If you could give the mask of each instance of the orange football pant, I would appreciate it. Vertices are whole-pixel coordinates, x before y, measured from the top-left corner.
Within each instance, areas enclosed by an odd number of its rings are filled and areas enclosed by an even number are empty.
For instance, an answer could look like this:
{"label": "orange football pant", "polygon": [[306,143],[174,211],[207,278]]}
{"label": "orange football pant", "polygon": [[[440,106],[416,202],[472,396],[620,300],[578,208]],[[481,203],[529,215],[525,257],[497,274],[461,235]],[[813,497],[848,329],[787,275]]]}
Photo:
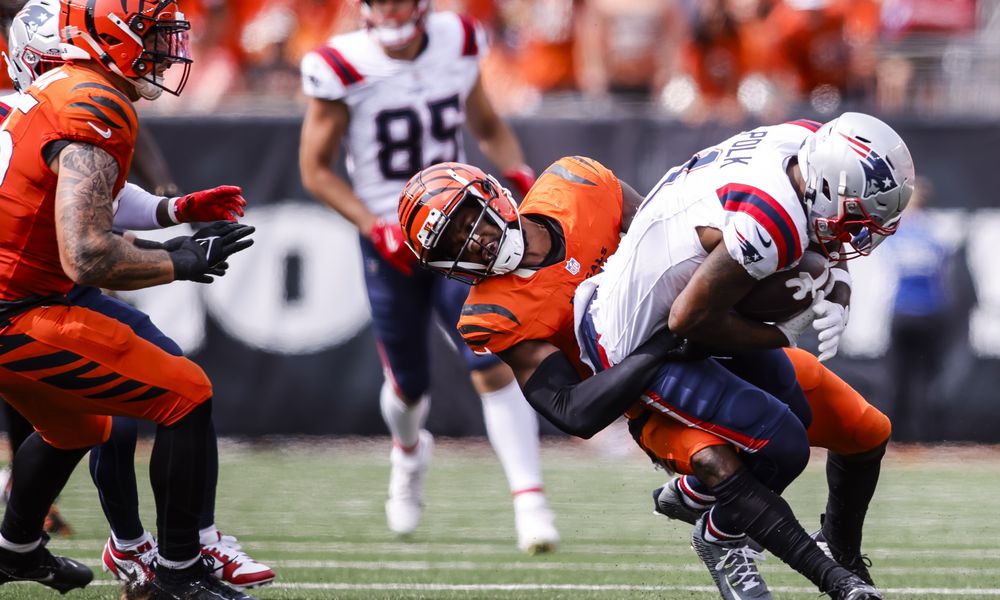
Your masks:
{"label": "orange football pant", "polygon": [[83,307],[56,305],[35,308],[12,318],[9,324],[0,327],[0,394],[26,418],[49,444],[62,449],[84,448],[101,444],[109,438],[112,416],[127,416],[167,425],[175,423],[212,395],[211,384],[202,369],[186,358],[172,355],[135,334],[130,327],[110,317]]}

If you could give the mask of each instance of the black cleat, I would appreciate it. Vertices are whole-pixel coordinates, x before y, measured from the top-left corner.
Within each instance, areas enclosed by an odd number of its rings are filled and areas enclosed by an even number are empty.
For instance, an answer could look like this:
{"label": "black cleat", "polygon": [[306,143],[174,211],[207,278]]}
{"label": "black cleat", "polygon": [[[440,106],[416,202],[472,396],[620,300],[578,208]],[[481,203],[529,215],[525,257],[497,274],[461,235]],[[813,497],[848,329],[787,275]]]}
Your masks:
{"label": "black cleat", "polygon": [[93,573],[88,567],[74,560],[51,554],[44,545],[48,542],[48,536],[44,536],[40,546],[28,553],[17,553],[0,548],[0,584],[18,581],[36,582],[54,589],[62,593],[87,586],[93,580]]}
{"label": "black cleat", "polygon": [[252,597],[221,582],[212,575],[204,557],[196,563],[187,569],[173,570],[158,566],[153,581],[148,587],[149,592],[145,600],[257,600]]}
{"label": "black cleat", "polygon": [[827,592],[832,600],[884,600],[883,595],[874,586],[867,583],[854,574],[841,579],[835,583],[833,589]]}
{"label": "black cleat", "polygon": [[853,554],[848,554],[841,551],[830,543],[820,529],[811,535],[817,544],[824,553],[843,567],[857,576],[866,583],[873,586],[875,585],[868,569],[871,565],[871,560],[865,555],[859,553]]}

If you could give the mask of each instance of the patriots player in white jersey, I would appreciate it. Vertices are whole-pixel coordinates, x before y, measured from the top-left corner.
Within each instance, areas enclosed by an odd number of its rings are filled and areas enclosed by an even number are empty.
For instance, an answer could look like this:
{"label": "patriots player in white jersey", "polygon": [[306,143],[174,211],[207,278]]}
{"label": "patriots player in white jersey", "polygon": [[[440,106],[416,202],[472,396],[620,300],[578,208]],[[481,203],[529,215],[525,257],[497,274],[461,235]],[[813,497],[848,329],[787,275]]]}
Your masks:
{"label": "patriots player in white jersey", "polygon": [[[777,392],[781,372],[790,370],[787,356],[773,349],[795,345],[797,337],[816,319],[827,357],[835,354],[846,320],[850,289],[844,261],[869,254],[885,237],[893,233],[912,193],[915,174],[908,148],[891,127],[869,115],[847,113],[825,125],[804,120],[746,131],[694,155],[690,161],[668,172],[645,199],[620,246],[600,274],[580,284],[575,299],[577,333],[585,360],[596,370],[616,364],[663,327],[729,356],[697,363],[667,365],[660,380],[664,393],[643,399],[654,410],[710,431],[753,453],[740,437],[749,422],[760,428],[752,439],[770,442],[789,431],[769,430],[770,413],[787,409],[772,400],[781,399],[808,426],[808,406],[794,406]],[[762,581],[737,593],[731,583],[760,577],[748,563],[758,555],[749,549],[745,532],[837,598],[882,598],[873,587],[853,582],[821,566],[820,556],[788,511],[783,526],[759,530],[766,507],[784,502],[754,481],[730,446],[713,446],[702,459],[713,476],[702,482],[685,477],[692,498],[712,507],[696,525],[692,543],[715,577],[724,598],[770,598]],[[795,266],[808,245],[826,253],[835,264],[832,289],[815,289],[808,275],[796,283],[814,295],[813,307],[784,323],[766,324],[743,318],[731,309],[763,277]],[[854,516],[831,515],[858,530],[838,539],[851,541],[849,562],[860,561],[860,528],[877,480],[884,444],[867,456],[845,457],[829,453],[830,506]],[[717,389],[730,378],[758,386],[766,401],[736,407]],[[849,479],[865,489],[846,490]],[[720,582],[715,563],[725,571]]]}
{"label": "patriots player in white jersey", "polygon": [[[461,129],[464,124],[478,138],[481,149],[523,196],[531,186],[534,177],[510,128],[498,117],[483,91],[478,62],[486,49],[485,35],[474,21],[450,12],[430,12],[429,0],[363,0],[364,29],[331,38],[327,44],[305,56],[301,66],[304,92],[310,99],[301,134],[300,167],[304,188],[358,227],[374,327],[386,376],[380,395],[381,411],[393,439],[387,518],[391,530],[404,536],[417,528],[423,511],[423,480],[434,440],[424,427],[429,408],[428,325],[435,312],[452,335],[468,290],[461,284],[412,269],[415,258],[404,243],[397,217],[398,195],[410,176],[432,163],[464,159]],[[508,368],[493,356],[477,357],[457,338],[483,406],[488,436],[502,463],[513,495],[519,549],[532,553],[554,549],[559,537],[543,492],[538,453],[538,423]],[[350,182],[337,175],[333,169],[343,142]]]}

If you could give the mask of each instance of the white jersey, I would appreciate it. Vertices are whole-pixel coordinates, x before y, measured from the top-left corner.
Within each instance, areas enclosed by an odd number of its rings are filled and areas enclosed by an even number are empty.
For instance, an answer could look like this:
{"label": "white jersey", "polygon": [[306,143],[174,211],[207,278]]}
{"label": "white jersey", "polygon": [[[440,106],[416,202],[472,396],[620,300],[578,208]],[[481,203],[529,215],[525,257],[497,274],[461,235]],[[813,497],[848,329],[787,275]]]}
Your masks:
{"label": "white jersey", "polygon": [[804,120],[743,132],[696,154],[690,161],[667,172],[646,198],[616,252],[607,260],[602,273],[580,284],[574,301],[577,328],[595,289],[598,295],[590,305],[590,314],[610,364],[616,364],[657,331],[664,328],[673,302],[707,256],[695,229],[700,226],[720,229],[729,254],[757,280],[797,265],[808,243],[807,222],[802,204],[785,170],[792,158],[796,156],[801,144],[820,124]]}
{"label": "white jersey", "polygon": [[301,64],[303,90],[308,97],[345,102],[351,115],[345,142],[348,170],[355,192],[374,214],[387,219],[396,220],[399,193],[407,180],[418,171],[437,162],[465,160],[460,129],[465,121],[465,102],[479,74],[479,61],[486,48],[485,34],[471,19],[448,12],[431,12],[426,19],[427,45],[413,61],[398,60],[388,57],[379,43],[365,29],[336,36],[319,49],[306,55]]}

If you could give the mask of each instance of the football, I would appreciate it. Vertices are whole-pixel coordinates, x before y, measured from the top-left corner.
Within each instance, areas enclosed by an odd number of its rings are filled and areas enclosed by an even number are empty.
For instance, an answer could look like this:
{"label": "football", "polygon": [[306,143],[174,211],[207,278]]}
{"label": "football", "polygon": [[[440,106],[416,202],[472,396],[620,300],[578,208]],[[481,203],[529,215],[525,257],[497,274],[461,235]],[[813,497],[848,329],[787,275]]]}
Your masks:
{"label": "football", "polygon": [[735,310],[740,314],[750,319],[763,322],[780,322],[788,319],[809,307],[812,302],[812,295],[807,295],[801,300],[793,299],[796,288],[787,287],[785,282],[798,277],[802,273],[809,273],[814,280],[824,280],[827,276],[827,260],[821,253],[807,250],[796,267],[773,274],[759,281],[735,306]]}

